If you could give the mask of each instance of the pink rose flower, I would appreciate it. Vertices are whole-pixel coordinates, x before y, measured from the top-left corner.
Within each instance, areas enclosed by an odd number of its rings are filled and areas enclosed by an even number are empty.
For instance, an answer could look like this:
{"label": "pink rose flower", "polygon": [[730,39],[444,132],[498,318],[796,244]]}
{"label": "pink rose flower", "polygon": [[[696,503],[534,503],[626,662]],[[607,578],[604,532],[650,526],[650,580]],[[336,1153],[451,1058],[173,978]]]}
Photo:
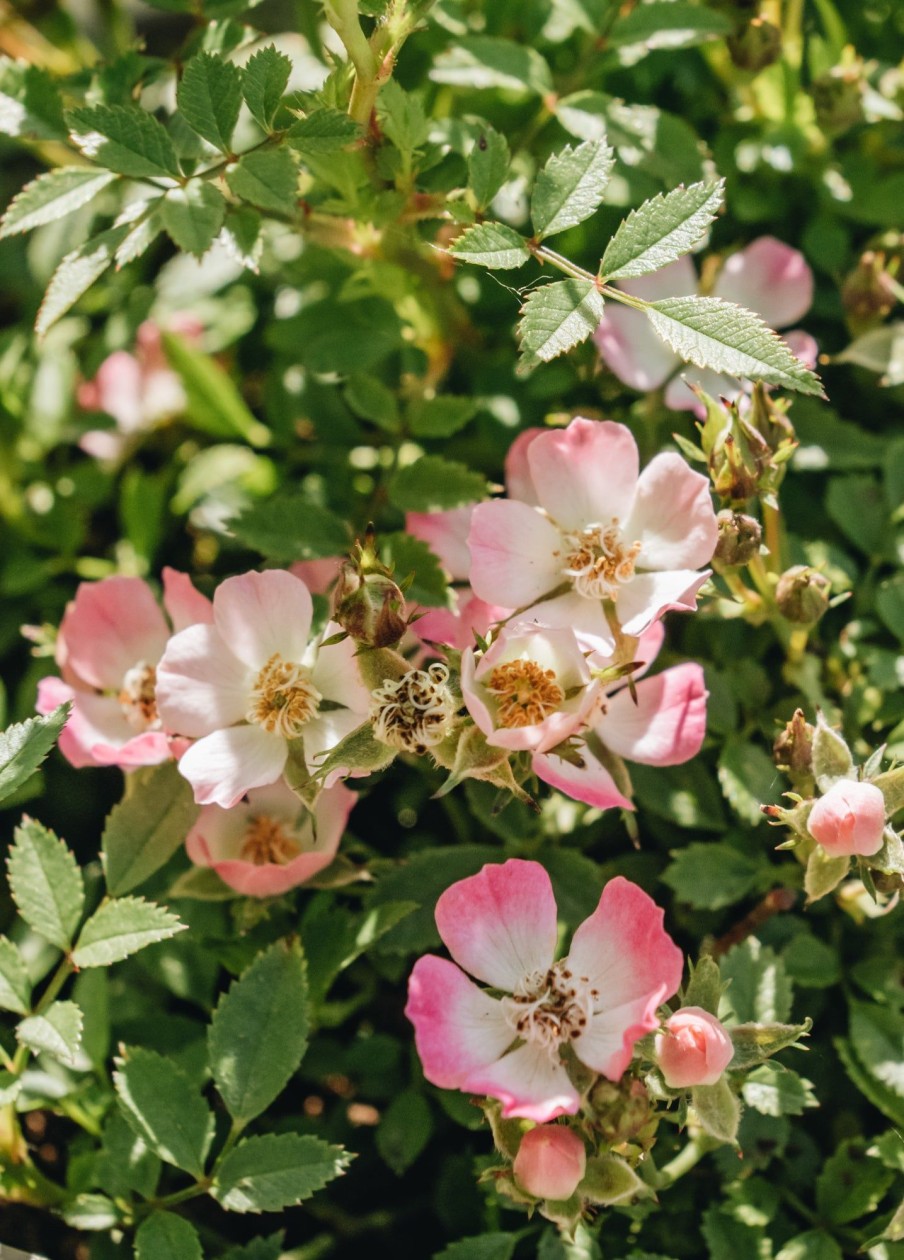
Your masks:
{"label": "pink rose flower", "polygon": [[523,468],[519,479],[524,492],[531,491],[537,503],[505,499],[479,504],[474,508],[469,543],[472,559],[471,584],[478,597],[521,610],[518,620],[534,620],[550,626],[570,626],[589,647],[611,649],[617,640],[606,612],[616,618],[624,635],[638,636],[669,608],[694,609],[696,595],[709,573],[695,571],[712,557],[718,534],[707,478],[692,471],[678,454],[668,452],[657,455],[640,475],[637,445],[625,425],[576,418],[563,430],[543,431],[522,446]]}
{"label": "pink rose flower", "polygon": [[[557,911],[549,875],[538,862],[511,859],[502,865],[487,865],[477,874],[453,884],[440,897],[435,911],[438,930],[454,961],[428,955],[417,961],[411,976],[406,1014],[415,1026],[415,1040],[426,1078],[437,1086],[500,1099],[503,1115],[524,1117],[540,1123],[578,1111],[582,1100],[561,1057],[561,1048],[568,1043],[582,1064],[614,1081],[619,1080],[631,1061],[635,1041],[657,1026],[657,1008],[678,990],[683,955],[662,927],[663,912],[640,888],[619,876],[606,884],[595,912],[576,929],[568,956],[556,963]],[[504,995],[499,998],[475,985],[466,971]]]}
{"label": "pink rose flower", "polygon": [[[619,379],[636,390],[651,391],[666,383],[665,404],[672,409],[701,411],[701,404],[684,380],[698,385],[713,397],[735,398],[744,391],[737,379],[708,370],[685,366],[682,360],[655,334],[645,313],[612,302],[607,304],[606,313],[594,337],[603,360]],[[744,307],[761,316],[771,328],[785,328],[800,319],[812,305],[813,274],[801,253],[771,236],[763,236],[725,260],[716,279],[711,295]],[[691,256],[686,256],[649,275],[616,283],[619,289],[648,301],[695,294],[700,286]],[[814,367],[819,349],[812,337],[799,329],[785,336],[790,348],[807,366]]]}
{"label": "pink rose flower", "polygon": [[665,1022],[664,1029],[655,1039],[655,1055],[664,1079],[669,1087],[678,1089],[691,1086],[716,1084],[733,1058],[734,1048],[731,1038],[719,1020],[701,1008],[692,1006],[680,1009]]}
{"label": "pink rose flower", "polygon": [[[172,742],[161,721],[156,697],[156,670],[170,635],[170,628],[149,586],[139,578],[117,576],[79,585],[75,599],[68,605],[57,634],[56,657],[63,678],[47,677],[38,684],[37,711],[46,714],[65,701],[72,701],[72,711],[58,743],[63,754],[75,767],[116,765],[125,770],[162,763],[173,756]],[[166,567],[163,571],[163,604],[175,630],[212,619],[211,602],[199,593],[186,575]]]}
{"label": "pink rose flower", "polygon": [[831,857],[873,855],[882,847],[886,817],[885,802],[881,790],[872,783],[842,780],[836,783],[816,801],[809,815],[807,825],[811,835]]}
{"label": "pink rose flower", "polygon": [[250,791],[246,800],[226,810],[216,805],[205,805],[185,842],[190,859],[199,866],[212,868],[226,884],[245,896],[276,897],[313,877],[334,859],[356,796],[341,784],[321,791],[311,812],[283,781]]}
{"label": "pink rose flower", "polygon": [[[289,753],[289,742],[302,737],[308,768],[314,770],[317,756],[330,749],[367,719],[371,696],[360,680],[354,658],[356,645],[349,639],[321,650],[319,640],[309,641],[313,600],[304,582],[285,571],[270,570],[231,578],[220,584],[213,598],[213,624],[186,628],[170,640],[158,670],[158,705],[166,729],[196,740],[179,762],[180,770],[193,786],[196,802],[230,808],[250,789],[274,783],[282,776]],[[338,630],[328,625],[323,638]]]}
{"label": "pink rose flower", "polygon": [[586,1171],[586,1150],[583,1142],[574,1131],[562,1125],[548,1124],[538,1126],[528,1131],[523,1137],[514,1161],[513,1170],[516,1182],[523,1190],[537,1198],[561,1201],[568,1199],[574,1194]]}

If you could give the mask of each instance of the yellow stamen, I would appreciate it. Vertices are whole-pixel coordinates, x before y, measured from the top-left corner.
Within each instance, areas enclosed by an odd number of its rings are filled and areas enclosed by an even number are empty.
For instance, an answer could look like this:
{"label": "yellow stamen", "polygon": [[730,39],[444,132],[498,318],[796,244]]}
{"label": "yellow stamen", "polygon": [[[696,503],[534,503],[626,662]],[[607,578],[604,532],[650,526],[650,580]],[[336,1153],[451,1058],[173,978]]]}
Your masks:
{"label": "yellow stamen", "polygon": [[301,852],[301,846],[292,834],[285,828],[284,824],[266,815],[259,815],[252,820],[247,829],[240,853],[241,859],[257,865],[275,864],[285,865]]}
{"label": "yellow stamen", "polygon": [[260,726],[267,731],[291,739],[301,734],[302,728],[316,716],[322,696],[311,680],[311,672],[307,667],[284,660],[277,652],[267,662],[258,675],[252,692],[250,705],[246,715],[247,720]]}
{"label": "yellow stamen", "polygon": [[532,660],[514,660],[495,667],[484,682],[486,689],[495,697],[497,705],[497,723],[505,729],[520,728],[540,723],[560,706],[565,696],[553,670],[543,668]]}

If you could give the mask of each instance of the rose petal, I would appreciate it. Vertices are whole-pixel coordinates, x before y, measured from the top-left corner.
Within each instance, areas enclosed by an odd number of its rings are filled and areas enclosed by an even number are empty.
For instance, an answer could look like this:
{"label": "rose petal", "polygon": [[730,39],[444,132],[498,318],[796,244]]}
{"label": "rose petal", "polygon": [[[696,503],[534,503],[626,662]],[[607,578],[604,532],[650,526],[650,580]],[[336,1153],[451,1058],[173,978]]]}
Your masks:
{"label": "rose petal", "polygon": [[249,707],[255,673],[229,650],[215,626],[195,624],[173,636],[157,669],[156,694],[158,710],[165,729],[171,733],[200,737],[243,720]]}
{"label": "rose petal", "polygon": [[558,529],[536,510],[516,501],[494,501],[477,505],[473,514],[469,543],[472,558],[471,585],[480,599],[514,608],[529,605],[562,583],[562,539]]}
{"label": "rose petal", "polygon": [[609,699],[607,712],[595,728],[602,742],[618,755],[642,764],[665,766],[682,764],[699,752],[705,734],[707,692],[702,668],[693,662],[668,669],[654,677],[641,680],[635,688],[635,698],[626,687]]}
{"label": "rose petal", "polygon": [[642,634],[655,620],[671,609],[690,611],[696,610],[696,594],[710,576],[709,571],[697,572],[686,570],[656,572],[641,572],[621,587],[616,610],[624,633],[634,636]]}
{"label": "rose petal", "polygon": [[483,992],[452,962],[429,955],[418,959],[410,978],[405,1013],[415,1028],[415,1042],[427,1080],[442,1088],[460,1088],[469,1073],[493,1063],[513,1041],[514,1035],[505,1018],[501,1003]]}
{"label": "rose petal", "polygon": [[527,450],[527,459],[533,483],[542,506],[562,529],[569,530],[581,529],[593,523],[609,523],[614,517],[622,521],[630,509],[638,476],[638,453],[636,443],[629,429],[613,422],[602,422],[576,417],[565,429],[545,432],[536,437]]}
{"label": "rose petal", "polygon": [[215,731],[199,740],[184,754],[179,763],[179,770],[192,785],[196,801],[200,804],[217,804],[228,809],[252,788],[275,782],[282,774],[287,758],[287,746],[285,740],[256,726],[238,726]]}
{"label": "rose petal", "polygon": [[744,306],[758,314],[773,328],[782,328],[799,320],[811,307],[813,295],[813,273],[800,252],[771,236],[763,236],[725,260],[714,287],[713,296]]}
{"label": "rose petal", "polygon": [[524,1044],[485,1067],[468,1072],[461,1087],[470,1092],[489,1095],[501,1100],[503,1117],[523,1117],[539,1123],[545,1123],[564,1114],[576,1114],[580,1105],[580,1098],[563,1065],[552,1061],[544,1048],[530,1044]]}
{"label": "rose petal", "polygon": [[213,597],[214,623],[231,652],[241,661],[259,671],[275,654],[288,662],[301,663],[307,649],[312,613],[311,595],[303,582],[285,570],[268,570],[263,572],[251,572],[222,581]]}
{"label": "rose petal", "polygon": [[532,758],[532,769],[538,778],[572,798],[599,809],[618,808],[633,810],[634,806],[618,789],[610,773],[587,747],[583,747],[579,754],[584,764],[580,767],[552,753],[535,753]]}
{"label": "rose petal", "polygon": [[634,504],[621,532],[628,541],[641,541],[642,547],[637,563],[642,570],[695,569],[710,562],[718,539],[718,527],[711,499],[709,478],[691,470],[681,456],[671,451],[656,456],[644,470],[639,479]]}
{"label": "rose petal", "polygon": [[467,581],[471,566],[471,556],[468,547],[468,537],[474,505],[470,504],[455,509],[431,513],[407,513],[405,527],[408,533],[426,543],[438,558],[453,581]]}
{"label": "rose petal", "polygon": [[163,602],[174,631],[178,632],[190,625],[212,623],[213,613],[211,601],[197,590],[188,575],[169,567],[164,567],[161,575],[164,589]]}
{"label": "rose petal", "polygon": [[68,607],[59,631],[65,640],[68,666],[88,685],[103,690],[119,690],[126,672],[141,662],[155,665],[163,653],[169,634],[165,619],[149,587],[139,578],[113,576],[94,583],[81,583],[74,600]]}

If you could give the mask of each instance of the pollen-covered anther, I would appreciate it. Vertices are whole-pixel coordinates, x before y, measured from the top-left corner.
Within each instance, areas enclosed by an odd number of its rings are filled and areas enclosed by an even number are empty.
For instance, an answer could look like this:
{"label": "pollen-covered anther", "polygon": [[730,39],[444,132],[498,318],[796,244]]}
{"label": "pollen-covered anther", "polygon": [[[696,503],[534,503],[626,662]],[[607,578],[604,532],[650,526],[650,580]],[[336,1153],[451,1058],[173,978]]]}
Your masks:
{"label": "pollen-covered anther", "polygon": [[540,723],[558,709],[565,697],[565,692],[557,682],[555,672],[529,660],[516,660],[504,663],[494,668],[484,681],[484,685],[496,700],[498,726],[509,729],[520,728]]}
{"label": "pollen-covered anther", "polygon": [[617,518],[613,518],[609,525],[593,524],[582,530],[566,534],[565,539],[568,550],[563,573],[571,579],[576,592],[587,598],[616,600],[620,584],[634,577],[636,559],[642,548],[641,542],[624,543]]}
{"label": "pollen-covered anther", "polygon": [[144,661],[139,661],[136,665],[129,669],[124,676],[117,698],[127,722],[132,729],[139,733],[154,729],[159,729],[161,724],[159,719],[156,702],[156,668]]}
{"label": "pollen-covered anther", "polygon": [[527,1043],[537,1045],[544,1049],[554,1061],[558,1059],[559,1048],[563,1043],[574,1040],[582,1034],[594,1012],[600,993],[591,987],[587,977],[576,978],[563,963],[556,963],[545,973],[534,973],[523,978],[516,987],[512,996],[502,999],[506,1020],[517,1036]]}
{"label": "pollen-covered anther", "polygon": [[322,696],[312,682],[311,671],[305,666],[285,660],[276,652],[259,672],[251,694],[251,701],[246,717],[249,722],[259,725],[265,730],[288,739],[297,737],[308,722],[317,715]]}
{"label": "pollen-covered anther", "polygon": [[382,686],[373,691],[370,714],[376,738],[389,746],[420,755],[441,742],[449,732],[457,705],[448,686],[449,670],[444,664],[434,663],[428,670],[412,669],[397,680],[385,679]]}
{"label": "pollen-covered anther", "polygon": [[246,831],[239,858],[257,865],[277,864],[285,865],[301,853],[301,847],[295,838],[283,823],[266,815],[258,815],[252,819]]}

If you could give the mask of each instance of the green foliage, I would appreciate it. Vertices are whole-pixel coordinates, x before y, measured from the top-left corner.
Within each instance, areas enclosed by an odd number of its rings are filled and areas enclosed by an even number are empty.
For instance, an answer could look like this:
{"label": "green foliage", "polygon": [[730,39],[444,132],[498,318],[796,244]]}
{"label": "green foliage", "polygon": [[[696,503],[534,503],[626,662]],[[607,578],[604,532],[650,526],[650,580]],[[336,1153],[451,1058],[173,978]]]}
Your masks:
{"label": "green foliage", "polygon": [[15,1028],[18,1042],[35,1053],[46,1053],[68,1065],[74,1064],[81,1040],[83,1021],[82,1012],[76,1003],[71,1001],[58,1001],[49,1006],[44,1014],[27,1017]]}
{"label": "green foliage", "polygon": [[308,501],[302,495],[283,495],[246,510],[232,522],[232,528],[240,541],[271,559],[285,563],[293,561],[313,559],[340,554],[346,550],[349,541],[347,526],[335,513]]}
{"label": "green foliage", "polygon": [[343,1172],[349,1161],[348,1154],[309,1135],[285,1134],[246,1138],[220,1162],[211,1194],[229,1211],[255,1213],[276,1211],[301,1203]]}
{"label": "green foliage", "polygon": [[14,724],[0,734],[0,802],[12,795],[23,787],[46,758],[56,742],[69,714],[69,707],[64,705],[45,716],[32,717],[21,723]]}
{"label": "green foliage", "polygon": [[245,68],[241,83],[242,95],[250,111],[263,130],[270,131],[280,103],[288,85],[292,64],[290,58],[276,49],[274,45],[270,45],[253,53]]}
{"label": "green foliage", "polygon": [[531,199],[531,217],[537,237],[541,240],[575,226],[591,216],[597,209],[605,192],[614,161],[612,150],[604,143],[597,141],[587,141],[573,149],[569,146],[551,157],[538,175]]}
{"label": "green foliage", "polygon": [[176,152],[168,133],[159,121],[138,106],[112,105],[97,105],[70,110],[67,119],[73,142],[83,155],[105,168],[133,179],[179,178],[180,170]]}
{"label": "green foliage", "polygon": [[171,762],[160,766],[134,772],[130,780],[129,794],[113,809],[107,819],[102,838],[105,876],[108,890],[112,896],[120,896],[147,881],[180,847],[198,812],[189,786]]}
{"label": "green foliage", "polygon": [[63,167],[43,173],[27,185],[14,199],[0,222],[0,239],[18,233],[24,233],[67,216],[89,203],[116,178],[113,172],[94,169],[90,167]]}
{"label": "green foliage", "polygon": [[103,904],[84,924],[72,954],[73,964],[79,968],[109,966],[155,943],[168,939],[187,928],[177,917],[164,908],[138,897],[123,897]]}
{"label": "green foliage", "polygon": [[676,260],[691,250],[716,216],[724,197],[724,181],[718,181],[715,185],[702,182],[655,197],[630,213],[619,227],[606,249],[600,265],[600,274],[607,282],[644,275]]}
{"label": "green foliage", "polygon": [[526,372],[567,352],[588,339],[596,329],[603,315],[605,301],[592,280],[567,279],[547,284],[532,291],[520,311],[521,317],[518,327],[518,334],[521,351],[520,371]]}
{"label": "green foliage", "polygon": [[491,270],[518,268],[530,260],[530,253],[525,240],[518,232],[502,223],[488,222],[469,228],[456,239],[450,247],[450,252],[459,260],[484,266]]}
{"label": "green foliage", "polygon": [[175,244],[187,253],[199,256],[206,252],[221,229],[226,215],[226,200],[213,184],[196,182],[185,187],[170,190],[163,199],[160,212],[163,226]]}
{"label": "green foliage", "polygon": [[261,209],[277,214],[292,215],[297,206],[297,167],[288,149],[281,147],[267,150],[261,149],[249,152],[227,171],[226,181],[231,192],[237,197]]}
{"label": "green foliage", "polygon": [[202,1260],[201,1244],[196,1230],[187,1220],[173,1213],[157,1211],[148,1216],[139,1227],[135,1236],[135,1260],[166,1260],[177,1255],[183,1260]]}
{"label": "green foliage", "polygon": [[181,114],[190,127],[213,146],[225,153],[230,152],[232,136],[238,117],[243,94],[241,73],[234,65],[211,53],[201,53],[188,62],[177,89],[177,105]]}
{"label": "green foliage", "polygon": [[439,456],[425,455],[398,471],[393,478],[390,488],[390,495],[395,506],[404,511],[423,512],[442,511],[485,498],[487,488],[485,479],[462,464]]}
{"label": "green foliage", "polygon": [[26,818],[16,831],[15,841],[7,860],[11,893],[23,918],[40,935],[61,950],[69,949],[82,915],[85,897],[84,882],[74,855],[56,835],[33,820]]}
{"label": "green foliage", "polygon": [[119,1060],[114,1082],[118,1103],[126,1120],[147,1147],[164,1161],[199,1177],[203,1174],[205,1159],[213,1132],[213,1117],[207,1105],[185,1073],[173,1062],[150,1050],[136,1047],[127,1049]]}

